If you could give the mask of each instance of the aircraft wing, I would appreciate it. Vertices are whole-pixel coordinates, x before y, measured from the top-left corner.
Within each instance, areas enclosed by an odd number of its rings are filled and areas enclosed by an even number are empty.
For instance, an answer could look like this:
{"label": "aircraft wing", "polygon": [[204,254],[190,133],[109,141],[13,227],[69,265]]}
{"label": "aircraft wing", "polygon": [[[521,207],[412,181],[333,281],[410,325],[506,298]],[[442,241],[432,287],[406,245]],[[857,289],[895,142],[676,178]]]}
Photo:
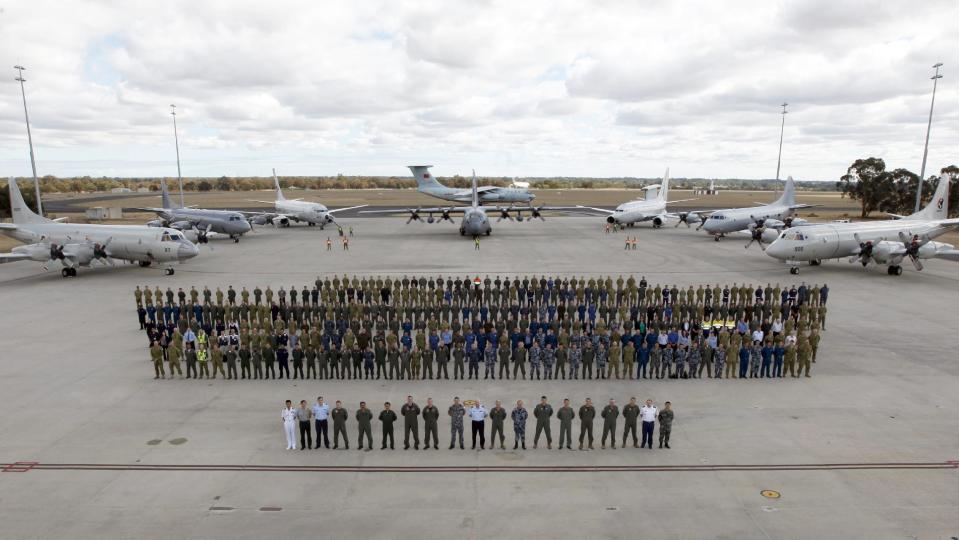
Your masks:
{"label": "aircraft wing", "polygon": [[[252,200],[251,200],[246,200],[249,202],[255,202],[259,203],[268,204],[272,206],[275,204],[275,201]],[[293,199],[289,199],[287,200],[291,200]]]}
{"label": "aircraft wing", "polygon": [[132,210],[139,211],[155,213],[162,216],[167,213],[165,208],[141,207],[136,207]]}
{"label": "aircraft wing", "polygon": [[613,214],[614,212],[613,210],[603,209],[604,208],[591,207],[579,205],[575,208],[581,209],[585,209],[594,211],[606,214]]}
{"label": "aircraft wing", "polygon": [[30,256],[25,253],[0,253],[0,264],[5,263],[14,262],[22,260],[29,260]]}
{"label": "aircraft wing", "polygon": [[789,208],[793,210],[804,209],[819,207],[824,206],[820,204],[797,204],[795,205],[791,205]]}
{"label": "aircraft wing", "polygon": [[936,253],[935,257],[938,258],[959,262],[959,250],[955,249],[949,250],[943,250]]}
{"label": "aircraft wing", "polygon": [[17,230],[18,228],[16,224],[10,223],[0,223],[0,230]]}
{"label": "aircraft wing", "polygon": [[368,206],[369,205],[363,204],[365,205],[359,205],[350,207],[340,208],[332,210],[328,210],[327,213],[329,214],[333,214],[354,209],[361,208]]}
{"label": "aircraft wing", "polygon": [[698,198],[692,198],[688,199],[672,200],[666,202],[666,204],[672,204],[682,202],[686,202],[691,201],[698,200]]}
{"label": "aircraft wing", "polygon": [[452,206],[451,207],[415,208],[400,208],[380,210],[362,210],[358,213],[365,214],[397,214],[414,212],[419,213],[446,213],[455,214],[463,212],[470,207],[458,206]]}
{"label": "aircraft wing", "polygon": [[959,226],[959,218],[953,218],[947,219],[937,221],[937,224],[941,226],[950,227]]}
{"label": "aircraft wing", "polygon": [[541,211],[559,211],[572,210],[593,209],[580,206],[538,206],[534,207],[530,206],[489,206],[486,205],[478,207],[486,211],[528,211],[532,210]]}

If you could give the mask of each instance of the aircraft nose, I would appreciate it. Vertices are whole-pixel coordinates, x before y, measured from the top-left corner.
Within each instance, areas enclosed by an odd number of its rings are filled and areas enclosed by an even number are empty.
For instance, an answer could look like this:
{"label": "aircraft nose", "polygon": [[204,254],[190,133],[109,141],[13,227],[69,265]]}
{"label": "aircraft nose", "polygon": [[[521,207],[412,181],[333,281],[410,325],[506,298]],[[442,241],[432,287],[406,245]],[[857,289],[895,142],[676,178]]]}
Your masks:
{"label": "aircraft nose", "polygon": [[782,260],[786,259],[786,255],[788,248],[784,245],[782,241],[776,240],[766,247],[764,251],[767,255],[777,259]]}
{"label": "aircraft nose", "polygon": [[240,230],[241,234],[252,231],[252,226],[248,221],[244,220],[243,220],[239,222],[240,224]]}
{"label": "aircraft nose", "polygon": [[198,255],[199,249],[196,245],[190,242],[184,242],[179,246],[178,251],[178,259],[183,260],[192,258]]}
{"label": "aircraft nose", "polygon": [[529,194],[528,194],[530,202],[536,198],[536,195],[531,193]]}

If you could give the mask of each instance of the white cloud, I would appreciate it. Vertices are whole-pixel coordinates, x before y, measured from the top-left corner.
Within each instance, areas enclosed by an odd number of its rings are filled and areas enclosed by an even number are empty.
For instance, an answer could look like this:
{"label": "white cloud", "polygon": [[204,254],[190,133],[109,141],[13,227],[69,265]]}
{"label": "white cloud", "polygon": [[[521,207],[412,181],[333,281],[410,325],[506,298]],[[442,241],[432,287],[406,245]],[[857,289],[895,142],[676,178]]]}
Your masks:
{"label": "white cloud", "polygon": [[[943,1],[904,4],[879,1],[721,2],[548,1],[300,2],[197,2],[177,0],[159,3],[37,0],[6,5],[0,13],[0,66],[24,63],[40,172],[63,175],[84,174],[158,175],[174,172],[169,103],[177,103],[184,170],[196,175],[267,174],[273,164],[290,174],[405,174],[405,164],[422,159],[435,163],[437,174],[477,172],[493,175],[659,175],[667,165],[675,176],[768,177],[774,173],[779,126],[778,103],[789,101],[783,169],[798,178],[836,179],[855,158],[878,154],[894,165],[918,169],[930,88],[931,63],[945,62],[930,150],[930,171],[957,161],[959,92],[949,69],[959,68],[959,39],[946,23],[959,17],[959,4]],[[29,168],[18,85],[0,85],[0,167],[3,174],[27,174]]]}

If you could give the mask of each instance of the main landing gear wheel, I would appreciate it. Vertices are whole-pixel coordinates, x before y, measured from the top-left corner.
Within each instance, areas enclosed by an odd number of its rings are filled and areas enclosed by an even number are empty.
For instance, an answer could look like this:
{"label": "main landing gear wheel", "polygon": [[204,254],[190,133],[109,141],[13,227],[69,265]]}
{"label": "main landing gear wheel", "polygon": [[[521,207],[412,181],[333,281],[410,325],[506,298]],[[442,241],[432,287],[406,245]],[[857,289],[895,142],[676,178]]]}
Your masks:
{"label": "main landing gear wheel", "polygon": [[900,276],[902,273],[902,267],[897,265],[892,265],[894,266],[889,266],[887,269],[887,273],[890,275]]}
{"label": "main landing gear wheel", "polygon": [[66,268],[66,267],[61,270],[61,274],[63,278],[70,277],[76,277],[77,273],[76,269],[74,268]]}
{"label": "main landing gear wheel", "polygon": [[817,259],[815,260],[811,260],[809,263],[810,266],[820,266],[822,263],[822,261]]}
{"label": "main landing gear wheel", "polygon": [[234,237],[233,239],[234,243],[239,243],[239,237]]}
{"label": "main landing gear wheel", "polygon": [[720,241],[720,237],[718,236],[714,236],[714,240],[715,242],[719,242]]}
{"label": "main landing gear wheel", "polygon": [[139,266],[145,268],[150,266],[151,265],[151,261],[139,261]]}
{"label": "main landing gear wheel", "polygon": [[487,236],[490,236],[491,232],[491,230],[489,230],[485,232],[486,237]]}
{"label": "main landing gear wheel", "polygon": [[789,271],[790,271],[790,274],[794,275],[798,275],[799,273],[799,268],[797,267],[791,267]]}
{"label": "main landing gear wheel", "polygon": [[173,268],[167,268],[165,272],[166,272],[166,275],[174,275],[175,271],[175,269]]}

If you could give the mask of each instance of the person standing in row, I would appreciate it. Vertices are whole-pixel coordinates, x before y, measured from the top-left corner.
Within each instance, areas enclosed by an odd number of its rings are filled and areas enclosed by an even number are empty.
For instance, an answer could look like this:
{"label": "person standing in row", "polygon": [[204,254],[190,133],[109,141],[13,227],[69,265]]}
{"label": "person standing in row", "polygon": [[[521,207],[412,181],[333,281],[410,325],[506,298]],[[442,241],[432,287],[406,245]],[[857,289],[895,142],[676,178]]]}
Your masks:
{"label": "person standing in row", "polygon": [[371,411],[366,406],[366,401],[361,401],[359,410],[356,411],[355,416],[358,423],[358,450],[363,450],[363,437],[366,436],[367,440],[367,446],[366,451],[372,451],[372,438],[371,423],[373,416]]}
{"label": "person standing in row", "polygon": [[283,422],[283,426],[287,444],[286,450],[295,450],[296,444],[295,434],[297,417],[297,412],[293,407],[291,400],[286,400],[285,407],[282,411],[281,416]]}
{"label": "person standing in row", "polygon": [[301,400],[299,408],[296,410],[300,437],[300,451],[312,448],[312,439],[310,422],[311,414],[311,410],[307,408],[307,404],[306,400]]}
{"label": "person standing in row", "polygon": [[335,403],[335,407],[332,411],[331,416],[333,420],[334,444],[333,448],[334,450],[338,449],[339,441],[339,437],[342,435],[344,443],[345,449],[349,449],[348,437],[346,429],[346,422],[348,418],[348,411],[342,407],[341,401],[337,400]]}
{"label": "person standing in row", "polygon": [[663,410],[658,413],[658,419],[660,423],[659,434],[659,448],[663,448],[665,443],[665,448],[670,449],[669,442],[671,426],[674,416],[670,401],[665,401]]}
{"label": "person standing in row", "polygon": [[419,450],[418,420],[421,411],[419,407],[413,400],[412,396],[407,396],[407,401],[401,408],[400,412],[404,419],[404,450],[408,450],[410,446],[409,441],[411,432],[414,440],[414,449]]}
{"label": "person standing in row", "polygon": [[601,448],[605,449],[607,437],[608,434],[611,440],[611,448],[615,450],[616,430],[616,426],[619,413],[619,409],[614,399],[610,399],[608,405],[603,410],[601,415],[604,420],[603,431],[601,442]]}
{"label": "person standing in row", "polygon": [[642,442],[641,447],[645,447],[648,443],[648,448],[652,449],[653,439],[653,434],[658,411],[656,407],[654,407],[651,399],[647,399],[644,407],[641,408],[640,413],[642,421]]}
{"label": "person standing in row", "polygon": [[557,417],[560,421],[559,444],[558,449],[562,450],[565,442],[566,449],[571,450],[571,434],[572,422],[575,417],[575,413],[570,404],[570,400],[567,398],[563,400],[563,405],[557,412]]}
{"label": "person standing in row", "polygon": [[451,441],[449,449],[453,450],[458,434],[460,450],[464,449],[464,433],[463,418],[466,414],[466,409],[460,402],[459,397],[454,397],[454,403],[448,408],[448,414],[451,418]]}
{"label": "person standing in row", "polygon": [[637,419],[641,413],[635,397],[631,397],[629,402],[623,409],[623,414],[625,427],[624,429],[622,445],[625,449],[627,441],[627,436],[631,433],[632,435],[633,447],[638,449],[637,428]]}
{"label": "person standing in row", "polygon": [[328,429],[328,419],[330,410],[328,405],[324,401],[322,396],[317,397],[317,403],[312,406],[312,412],[314,420],[316,433],[316,442],[315,449],[319,449],[322,441],[326,449],[330,448],[329,444]]}
{"label": "person standing in row", "polygon": [[501,405],[501,401],[496,399],[494,408],[490,410],[489,415],[491,422],[491,434],[490,438],[491,446],[491,450],[495,445],[497,432],[499,434],[500,440],[500,448],[505,449],[504,423],[507,415],[505,410]]}
{"label": "person standing in row", "polygon": [[390,402],[384,402],[384,408],[378,418],[382,424],[382,443],[381,450],[386,449],[387,439],[389,439],[389,446],[392,451],[394,448],[394,422],[396,421],[397,417],[396,413],[392,410]]}
{"label": "person standing in row", "polygon": [[432,438],[434,449],[438,449],[438,421],[439,415],[437,407],[434,406],[432,398],[427,398],[427,404],[423,409],[422,414],[424,421],[424,450],[430,449],[430,442]]}
{"label": "person standing in row", "polygon": [[471,418],[472,436],[472,449],[476,450],[477,435],[479,435],[480,445],[480,449],[485,449],[485,419],[487,415],[487,409],[477,400],[476,404],[468,410]]}
{"label": "person standing in row", "polygon": [[514,432],[514,451],[521,444],[523,450],[526,450],[525,439],[525,431],[528,414],[527,410],[524,408],[522,400],[518,400],[516,406],[511,412],[511,418],[513,422]]}
{"label": "person standing in row", "polygon": [[550,419],[553,414],[553,410],[547,401],[546,396],[541,396],[541,402],[534,409],[534,416],[536,419],[536,425],[534,439],[534,449],[537,448],[539,437],[544,431],[547,442],[547,448],[551,450],[551,440]]}
{"label": "person standing in row", "polygon": [[581,421],[581,425],[579,437],[579,450],[583,450],[584,438],[585,436],[587,439],[589,451],[593,449],[593,424],[595,417],[595,409],[590,398],[586,398],[585,403],[579,408],[579,416]]}

